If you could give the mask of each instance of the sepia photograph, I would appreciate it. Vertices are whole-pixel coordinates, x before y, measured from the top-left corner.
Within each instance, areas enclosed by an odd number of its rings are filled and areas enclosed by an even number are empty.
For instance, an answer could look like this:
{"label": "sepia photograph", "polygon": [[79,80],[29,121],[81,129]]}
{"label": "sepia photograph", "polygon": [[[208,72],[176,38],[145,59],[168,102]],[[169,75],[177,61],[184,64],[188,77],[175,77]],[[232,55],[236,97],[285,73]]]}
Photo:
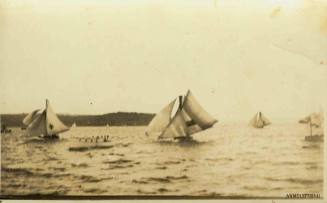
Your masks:
{"label": "sepia photograph", "polygon": [[173,199],[231,199],[235,200],[256,199],[323,200],[326,189],[324,182],[325,167],[324,146],[327,87],[327,1],[323,0],[167,0],[57,0],[2,0],[0,4],[0,82],[1,165],[0,199],[53,200]]}

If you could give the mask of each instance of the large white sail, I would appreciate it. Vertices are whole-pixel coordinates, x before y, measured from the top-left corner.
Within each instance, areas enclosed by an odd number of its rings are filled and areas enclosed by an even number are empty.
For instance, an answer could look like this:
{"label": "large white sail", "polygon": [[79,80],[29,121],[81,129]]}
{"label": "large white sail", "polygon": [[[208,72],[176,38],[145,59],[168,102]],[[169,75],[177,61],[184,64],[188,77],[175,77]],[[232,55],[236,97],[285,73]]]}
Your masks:
{"label": "large white sail", "polygon": [[48,100],[46,100],[46,117],[47,131],[48,135],[58,134],[59,133],[64,132],[68,130],[69,130],[69,128],[61,122],[57,116],[52,109]]}
{"label": "large white sail", "polygon": [[179,109],[169,124],[159,137],[159,139],[166,138],[172,138],[176,137],[187,136],[188,134],[187,130],[188,131],[186,123],[181,109]]}
{"label": "large white sail", "polygon": [[184,110],[191,119],[198,125],[203,129],[206,129],[213,126],[217,121],[217,120],[213,118],[210,114],[205,111],[202,106],[198,103],[193,95],[190,90],[187,93],[187,94],[184,101],[183,108]]}
{"label": "large white sail", "polygon": [[148,126],[147,133],[148,134],[160,135],[163,132],[170,122],[171,118],[171,114],[175,103],[176,99],[175,99],[172,101],[157,114],[155,116],[152,120]]}
{"label": "large white sail", "polygon": [[195,99],[191,92],[189,90],[182,103],[182,99],[179,100],[179,108],[169,123],[159,137],[160,138],[173,138],[180,137],[189,136],[193,134],[204,130],[213,126],[213,124],[218,121],[215,119],[205,111]]}
{"label": "large white sail", "polygon": [[46,100],[46,108],[40,113],[36,110],[34,111],[22,121],[25,123],[29,123],[27,129],[28,134],[31,135],[35,136],[39,136],[44,135],[42,136],[52,135],[63,132],[69,130],[69,128],[62,123],[53,111],[50,105],[48,100]]}
{"label": "large white sail", "polygon": [[38,114],[42,114],[40,113],[39,112],[40,109],[37,109],[33,111],[24,118],[22,122],[27,126],[31,123],[32,123],[32,122]]}
{"label": "large white sail", "polygon": [[47,135],[46,122],[46,111],[44,110],[41,114],[37,114],[37,115],[32,122],[28,125],[27,130],[28,134],[34,136],[36,136]]}

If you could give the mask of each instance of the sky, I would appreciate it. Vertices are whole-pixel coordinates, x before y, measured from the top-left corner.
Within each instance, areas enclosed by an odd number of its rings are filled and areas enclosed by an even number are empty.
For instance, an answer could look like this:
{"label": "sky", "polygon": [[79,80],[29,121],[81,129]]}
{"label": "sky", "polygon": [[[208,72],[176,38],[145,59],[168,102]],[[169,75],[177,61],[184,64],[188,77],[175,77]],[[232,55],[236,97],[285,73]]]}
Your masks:
{"label": "sky", "polygon": [[121,111],[156,113],[178,95],[185,94],[189,88],[203,107],[220,121],[249,120],[260,110],[271,120],[297,120],[312,112],[325,108],[327,81],[327,1],[295,0],[282,1],[264,0],[253,0],[244,2],[240,0],[181,0],[177,1],[167,0],[141,0],[137,1],[99,0],[2,0],[0,6],[0,113],[30,112],[35,109],[44,107],[47,97],[57,113],[82,114],[100,114]]}

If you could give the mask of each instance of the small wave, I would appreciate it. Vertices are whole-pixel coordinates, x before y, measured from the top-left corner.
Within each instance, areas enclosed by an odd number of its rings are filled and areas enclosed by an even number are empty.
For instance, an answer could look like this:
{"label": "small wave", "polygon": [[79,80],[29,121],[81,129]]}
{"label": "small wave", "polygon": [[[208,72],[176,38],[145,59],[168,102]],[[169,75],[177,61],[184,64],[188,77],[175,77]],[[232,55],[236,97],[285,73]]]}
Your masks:
{"label": "small wave", "polygon": [[166,183],[170,183],[175,180],[187,180],[188,178],[188,176],[184,175],[182,176],[173,176],[159,177],[155,177],[143,178],[142,181],[149,182],[157,182]]}
{"label": "small wave", "polygon": [[107,161],[103,161],[104,164],[123,164],[132,162],[132,160],[122,159],[117,159],[119,160]]}
{"label": "small wave", "polygon": [[93,158],[93,156],[91,152],[89,152],[86,154],[89,158]]}
{"label": "small wave", "polygon": [[320,145],[308,145],[306,146],[302,146],[303,149],[320,149]]}
{"label": "small wave", "polygon": [[101,162],[105,164],[109,164],[110,167],[108,168],[101,169],[103,170],[120,169],[133,167],[134,165],[138,165],[142,163],[138,161],[136,162],[131,161],[133,160],[123,159],[121,158],[116,160],[111,160],[111,161],[109,160]]}
{"label": "small wave", "polygon": [[175,146],[177,145],[181,147],[193,147],[197,146],[208,143],[206,142],[202,142],[195,140],[182,141],[166,140],[162,140],[156,143],[159,143],[161,145],[166,145]]}
{"label": "small wave", "polygon": [[147,184],[150,182],[140,180],[136,180],[134,179],[133,178],[132,183],[141,184]]}
{"label": "small wave", "polygon": [[312,165],[305,168],[309,170],[314,170],[318,169],[318,166],[316,165]]}
{"label": "small wave", "polygon": [[11,183],[7,185],[2,185],[3,188],[20,188],[28,186],[25,184]]}
{"label": "small wave", "polygon": [[157,163],[160,165],[166,165],[175,164],[179,164],[182,162],[180,161],[166,161],[162,163]]}
{"label": "small wave", "polygon": [[152,177],[147,179],[149,181],[159,182],[166,183],[172,182],[167,178],[161,178],[157,177],[159,178]]}
{"label": "small wave", "polygon": [[223,161],[232,161],[235,159],[229,158],[206,158],[205,160],[216,162]]}
{"label": "small wave", "polygon": [[205,189],[197,191],[194,193],[201,194],[206,194],[207,192],[207,190]]}
{"label": "small wave", "polygon": [[29,193],[26,195],[36,197],[41,196],[39,197],[52,196],[56,196],[65,195],[66,193],[66,191],[52,191],[50,192],[33,193]]}
{"label": "small wave", "polygon": [[98,194],[108,192],[108,190],[103,190],[96,188],[91,188],[89,189],[84,189],[83,192],[87,193]]}
{"label": "small wave", "polygon": [[157,191],[161,193],[166,192],[168,192],[171,191],[165,188],[159,188]]}
{"label": "small wave", "polygon": [[157,169],[164,170],[168,168],[165,166],[160,167],[162,166],[154,168]]}
{"label": "small wave", "polygon": [[52,167],[49,169],[52,169],[56,171],[64,172],[66,169],[67,168],[59,167]]}
{"label": "small wave", "polygon": [[119,143],[114,146],[123,147],[127,147],[133,144],[134,143]]}
{"label": "small wave", "polygon": [[83,189],[83,192],[87,193],[98,194],[107,192],[107,190],[95,188],[89,188],[87,189]]}
{"label": "small wave", "polygon": [[48,173],[36,173],[31,170],[33,169],[19,168],[10,168],[2,167],[1,170],[2,174],[3,172],[12,173],[18,176],[22,176],[33,177],[33,176],[38,177],[43,177],[47,178],[56,177],[65,177],[71,175],[69,174]]}
{"label": "small wave", "polygon": [[121,169],[130,168],[134,166],[133,164],[128,164],[130,165],[115,165],[107,168],[103,168],[100,170],[106,170]]}
{"label": "small wave", "polygon": [[15,173],[13,174],[18,175],[29,176],[34,175],[34,173],[28,169],[22,168],[11,168],[1,167],[1,172],[4,173],[2,172]]}
{"label": "small wave", "polygon": [[69,147],[68,151],[69,150],[70,151],[79,152],[83,152],[91,150],[106,149],[108,149],[114,147],[110,145],[106,146],[96,145],[95,146],[81,147]]}
{"label": "small wave", "polygon": [[266,180],[273,181],[279,181],[288,182],[300,184],[306,185],[315,184],[323,183],[323,180],[319,179],[313,180],[304,179],[296,178],[291,178],[283,179],[273,178],[267,177],[269,178],[265,178]]}
{"label": "small wave", "polygon": [[281,162],[274,163],[271,165],[297,165],[301,163],[298,162],[288,161],[285,161]]}
{"label": "small wave", "polygon": [[116,153],[109,153],[109,155],[122,156],[126,156],[124,154]]}
{"label": "small wave", "polygon": [[72,174],[67,173],[63,174],[51,173],[39,173],[35,174],[32,174],[35,176],[49,178],[57,178],[70,176]]}
{"label": "small wave", "polygon": [[99,179],[92,176],[84,175],[80,175],[82,176],[78,176],[76,177],[84,182],[93,183],[97,182],[101,182],[102,180],[103,179]]}
{"label": "small wave", "polygon": [[60,160],[58,158],[49,156],[43,161],[55,161]]}
{"label": "small wave", "polygon": [[270,189],[266,187],[254,186],[245,186],[243,187],[245,190],[254,191],[258,191],[266,190]]}
{"label": "small wave", "polygon": [[139,189],[138,188],[137,192],[143,194],[148,194],[149,195],[156,194],[156,192],[146,191]]}
{"label": "small wave", "polygon": [[59,139],[46,139],[35,137],[33,138],[29,138],[22,143],[23,144],[32,144],[36,143],[35,144],[39,143],[44,144],[50,144],[57,143],[61,140]]}
{"label": "small wave", "polygon": [[224,197],[221,193],[213,192],[209,192],[211,193],[207,193],[206,195],[212,197],[219,198],[220,197]]}
{"label": "small wave", "polygon": [[258,153],[254,152],[249,151],[249,152],[238,153],[238,155],[255,155]]}
{"label": "small wave", "polygon": [[75,168],[87,168],[89,165],[85,163],[77,164],[72,163],[71,166]]}

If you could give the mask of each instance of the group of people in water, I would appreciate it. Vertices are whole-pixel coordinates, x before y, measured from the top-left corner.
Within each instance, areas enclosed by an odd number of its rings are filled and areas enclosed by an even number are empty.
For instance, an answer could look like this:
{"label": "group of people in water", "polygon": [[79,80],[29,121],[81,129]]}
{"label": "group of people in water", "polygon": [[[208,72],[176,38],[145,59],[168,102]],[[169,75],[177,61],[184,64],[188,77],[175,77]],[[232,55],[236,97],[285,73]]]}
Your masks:
{"label": "group of people in water", "polygon": [[94,136],[86,138],[79,138],[79,141],[82,142],[98,143],[99,142],[107,142],[111,141],[109,139],[109,135],[103,135],[99,136]]}

